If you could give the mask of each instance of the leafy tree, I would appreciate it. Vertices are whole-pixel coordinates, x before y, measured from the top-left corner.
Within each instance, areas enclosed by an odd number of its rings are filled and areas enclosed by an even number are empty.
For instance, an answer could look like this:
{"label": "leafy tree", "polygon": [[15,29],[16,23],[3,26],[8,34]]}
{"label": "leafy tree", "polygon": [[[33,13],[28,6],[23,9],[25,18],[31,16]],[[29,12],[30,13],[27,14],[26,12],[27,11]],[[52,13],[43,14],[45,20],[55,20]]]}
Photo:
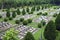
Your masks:
{"label": "leafy tree", "polygon": [[18,24],[21,22],[18,20],[16,20],[15,23]]}
{"label": "leafy tree", "polygon": [[56,29],[60,31],[60,15],[59,13],[55,21],[56,27]]}
{"label": "leafy tree", "polygon": [[29,14],[33,14],[33,11],[32,11],[30,12],[29,13]]}
{"label": "leafy tree", "polygon": [[35,40],[32,34],[32,33],[29,32],[25,35],[24,40]]}
{"label": "leafy tree", "polygon": [[26,14],[25,9],[23,9],[22,14],[23,15],[25,15]]}
{"label": "leafy tree", "polygon": [[18,35],[18,31],[14,30],[15,29],[11,29],[7,31],[3,37],[3,40],[19,40],[18,36],[16,35]]}
{"label": "leafy tree", "polygon": [[48,40],[55,40],[56,38],[56,30],[55,23],[52,21],[50,21],[47,25],[44,32],[44,37]]}
{"label": "leafy tree", "polygon": [[28,19],[28,23],[31,23],[32,21],[32,19]]}
{"label": "leafy tree", "polygon": [[0,17],[1,18],[2,18],[1,14]]}
{"label": "leafy tree", "polygon": [[25,19],[23,22],[23,25],[27,25],[28,23],[27,19],[26,21]]}
{"label": "leafy tree", "polygon": [[10,17],[9,16],[9,20],[12,20],[14,18]]}
{"label": "leafy tree", "polygon": [[19,16],[20,14],[20,10],[18,8],[17,11],[16,11]]}
{"label": "leafy tree", "polygon": [[29,8],[27,6],[26,11],[29,12]]}
{"label": "leafy tree", "polygon": [[10,17],[10,11],[8,9],[6,15],[8,17]]}
{"label": "leafy tree", "polygon": [[13,11],[12,16],[14,19],[16,16],[16,15],[15,11]]}
{"label": "leafy tree", "polygon": [[4,21],[7,22],[8,20],[8,18],[4,18]]}
{"label": "leafy tree", "polygon": [[41,23],[38,23],[38,28],[41,28],[42,27]]}
{"label": "leafy tree", "polygon": [[32,7],[31,11],[35,11],[35,7],[36,6]]}
{"label": "leafy tree", "polygon": [[20,22],[23,22],[24,20],[24,18],[20,18]]}

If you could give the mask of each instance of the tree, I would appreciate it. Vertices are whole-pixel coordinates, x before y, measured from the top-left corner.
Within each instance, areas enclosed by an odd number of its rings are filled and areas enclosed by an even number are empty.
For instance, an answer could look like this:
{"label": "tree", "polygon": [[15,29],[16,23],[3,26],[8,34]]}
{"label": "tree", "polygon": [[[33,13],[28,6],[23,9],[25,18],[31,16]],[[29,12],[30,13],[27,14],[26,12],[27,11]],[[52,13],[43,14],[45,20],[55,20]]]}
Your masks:
{"label": "tree", "polygon": [[16,15],[15,11],[13,11],[12,16],[14,19],[16,16]]}
{"label": "tree", "polygon": [[8,18],[4,18],[4,21],[7,22],[8,20]]}
{"label": "tree", "polygon": [[27,25],[28,23],[27,19],[26,21],[25,19],[23,22],[23,25]]}
{"label": "tree", "polygon": [[60,30],[60,14],[58,14],[56,19],[55,22],[56,28],[59,32]]}
{"label": "tree", "polygon": [[10,17],[9,16],[9,20],[12,20],[14,18]]}
{"label": "tree", "polygon": [[24,40],[35,40],[32,34],[32,33],[29,32],[25,35]]}
{"label": "tree", "polygon": [[21,22],[18,20],[16,20],[15,23],[18,24]]}
{"label": "tree", "polygon": [[17,14],[20,15],[20,11],[21,10],[17,9]]}
{"label": "tree", "polygon": [[41,28],[42,27],[41,23],[38,23],[38,28]]}
{"label": "tree", "polygon": [[56,30],[55,23],[52,21],[50,21],[47,25],[44,32],[44,37],[48,40],[55,40],[56,38]]}
{"label": "tree", "polygon": [[1,14],[0,17],[1,18],[2,18]]}
{"label": "tree", "polygon": [[23,9],[22,14],[25,15],[26,14],[25,9]]}
{"label": "tree", "polygon": [[20,18],[20,22],[23,22],[24,20],[24,18]]}
{"label": "tree", "polygon": [[27,6],[26,11],[29,12],[29,8]]}
{"label": "tree", "polygon": [[8,17],[10,17],[10,11],[8,9],[6,15]]}
{"label": "tree", "polygon": [[32,21],[32,19],[28,19],[28,23],[31,23]]}
{"label": "tree", "polygon": [[18,31],[14,30],[15,29],[11,29],[7,31],[3,37],[3,40],[19,40],[18,36],[16,35],[18,35]]}

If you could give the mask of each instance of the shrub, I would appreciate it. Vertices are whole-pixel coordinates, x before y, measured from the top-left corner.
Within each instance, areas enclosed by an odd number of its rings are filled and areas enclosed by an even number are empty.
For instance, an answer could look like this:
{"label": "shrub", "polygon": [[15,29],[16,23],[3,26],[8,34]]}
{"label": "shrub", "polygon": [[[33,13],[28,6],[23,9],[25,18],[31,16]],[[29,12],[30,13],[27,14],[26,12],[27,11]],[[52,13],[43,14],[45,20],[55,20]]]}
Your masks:
{"label": "shrub", "polygon": [[28,14],[33,14],[33,11],[32,11]]}
{"label": "shrub", "polygon": [[27,6],[26,11],[29,12],[29,8]]}
{"label": "shrub", "polygon": [[31,32],[29,32],[25,35],[24,40],[35,40],[34,37]]}
{"label": "shrub", "polygon": [[56,17],[57,15],[58,14],[54,14],[53,17]]}
{"label": "shrub", "polygon": [[27,19],[26,21],[25,19],[23,22],[23,25],[27,25],[28,23]]}
{"label": "shrub", "polygon": [[37,15],[41,15],[43,13],[41,12],[39,13],[37,13]]}
{"label": "shrub", "polygon": [[9,16],[9,20],[12,20],[14,18],[10,17]]}
{"label": "shrub", "polygon": [[1,18],[2,18],[1,14],[0,17]]}
{"label": "shrub", "polygon": [[31,11],[35,11],[35,7],[36,6],[32,7]]}
{"label": "shrub", "polygon": [[4,18],[4,22],[7,22],[8,20],[8,18]]}
{"label": "shrub", "polygon": [[43,14],[41,15],[45,16],[49,14],[46,12]]}
{"label": "shrub", "polygon": [[6,15],[8,17],[10,17],[10,11],[8,9]]}
{"label": "shrub", "polygon": [[60,14],[58,14],[56,19],[55,22],[56,28],[59,32],[60,30]]}
{"label": "shrub", "polygon": [[21,13],[19,9],[16,10],[18,11],[16,11],[19,16],[20,14]]}
{"label": "shrub", "polygon": [[22,14],[23,15],[25,15],[26,14],[25,9],[23,9]]}
{"label": "shrub", "polygon": [[20,18],[20,22],[23,22],[24,20],[24,18]]}
{"label": "shrub", "polygon": [[55,23],[52,21],[50,21],[47,25],[44,31],[44,37],[48,40],[55,40],[56,38],[56,30]]}
{"label": "shrub", "polygon": [[12,16],[14,19],[16,16],[16,15],[15,11],[13,11]]}
{"label": "shrub", "polygon": [[21,22],[18,20],[16,20],[15,23],[18,24]]}
{"label": "shrub", "polygon": [[38,28],[41,28],[42,27],[41,23],[38,23]]}
{"label": "shrub", "polygon": [[32,21],[32,19],[28,19],[28,23],[31,23]]}

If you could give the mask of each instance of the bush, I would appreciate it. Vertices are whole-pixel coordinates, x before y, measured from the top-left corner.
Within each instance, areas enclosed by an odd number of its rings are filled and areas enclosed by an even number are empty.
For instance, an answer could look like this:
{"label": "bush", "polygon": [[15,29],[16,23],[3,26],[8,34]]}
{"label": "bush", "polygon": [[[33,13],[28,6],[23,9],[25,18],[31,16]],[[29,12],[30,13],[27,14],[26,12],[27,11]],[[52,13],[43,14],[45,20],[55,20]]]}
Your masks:
{"label": "bush", "polygon": [[41,12],[39,13],[37,13],[37,15],[41,15],[43,13]]}
{"label": "bush", "polygon": [[23,22],[24,20],[24,18],[20,18],[20,22]]}
{"label": "bush", "polygon": [[28,14],[33,14],[33,11],[32,11]]}
{"label": "bush", "polygon": [[27,6],[26,11],[29,12],[29,8]]}
{"label": "bush", "polygon": [[15,11],[13,11],[12,16],[14,19],[16,16],[16,15]]}
{"label": "bush", "polygon": [[8,20],[8,18],[4,18],[4,22],[7,22]]}
{"label": "bush", "polygon": [[9,20],[12,20],[14,18],[10,17],[9,16]]}
{"label": "bush", "polygon": [[36,6],[32,7],[31,11],[35,11],[35,7]]}
{"label": "bush", "polygon": [[53,17],[56,17],[57,15],[58,14],[54,14]]}
{"label": "bush", "polygon": [[31,35],[33,34],[29,32],[25,35],[24,40],[35,40],[33,35]]}
{"label": "bush", "polygon": [[21,13],[19,9],[16,10],[18,11],[16,11],[19,16],[20,14]]}
{"label": "bush", "polygon": [[40,6],[38,6],[37,9],[38,12],[40,10]]}
{"label": "bush", "polygon": [[18,20],[16,20],[15,23],[18,24],[21,22]]}
{"label": "bush", "polygon": [[27,25],[28,23],[27,19],[26,21],[25,19],[23,22],[23,25]]}
{"label": "bush", "polygon": [[23,15],[25,15],[26,14],[25,9],[23,9],[22,14]]}
{"label": "bush", "polygon": [[0,17],[1,18],[2,18],[1,14]]}
{"label": "bush", "polygon": [[47,23],[43,20],[41,21],[42,25],[43,26]]}
{"label": "bush", "polygon": [[59,32],[60,30],[60,14],[58,14],[56,19],[55,22],[56,28]]}
{"label": "bush", "polygon": [[10,17],[10,11],[8,9],[6,15],[8,17]]}
{"label": "bush", "polygon": [[31,23],[32,21],[32,19],[28,19],[28,23]]}
{"label": "bush", "polygon": [[44,31],[44,35],[45,39],[50,40],[55,40],[56,38],[56,30],[55,23],[52,21],[50,21],[47,25]]}
{"label": "bush", "polygon": [[45,16],[49,14],[46,12],[43,14],[41,15]]}
{"label": "bush", "polygon": [[42,27],[41,23],[38,23],[38,28],[41,28]]}

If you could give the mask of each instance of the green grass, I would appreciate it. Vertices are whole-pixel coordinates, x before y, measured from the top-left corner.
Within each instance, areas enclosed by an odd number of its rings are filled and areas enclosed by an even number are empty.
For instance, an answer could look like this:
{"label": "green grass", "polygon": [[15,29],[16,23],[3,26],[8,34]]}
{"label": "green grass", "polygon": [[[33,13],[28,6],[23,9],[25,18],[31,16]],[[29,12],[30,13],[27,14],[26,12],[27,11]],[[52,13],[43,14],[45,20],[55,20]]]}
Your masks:
{"label": "green grass", "polygon": [[42,34],[42,39],[44,40],[44,36],[43,35],[45,27],[41,27],[43,28],[39,28],[41,29],[34,34],[35,40],[39,40],[41,37]]}

